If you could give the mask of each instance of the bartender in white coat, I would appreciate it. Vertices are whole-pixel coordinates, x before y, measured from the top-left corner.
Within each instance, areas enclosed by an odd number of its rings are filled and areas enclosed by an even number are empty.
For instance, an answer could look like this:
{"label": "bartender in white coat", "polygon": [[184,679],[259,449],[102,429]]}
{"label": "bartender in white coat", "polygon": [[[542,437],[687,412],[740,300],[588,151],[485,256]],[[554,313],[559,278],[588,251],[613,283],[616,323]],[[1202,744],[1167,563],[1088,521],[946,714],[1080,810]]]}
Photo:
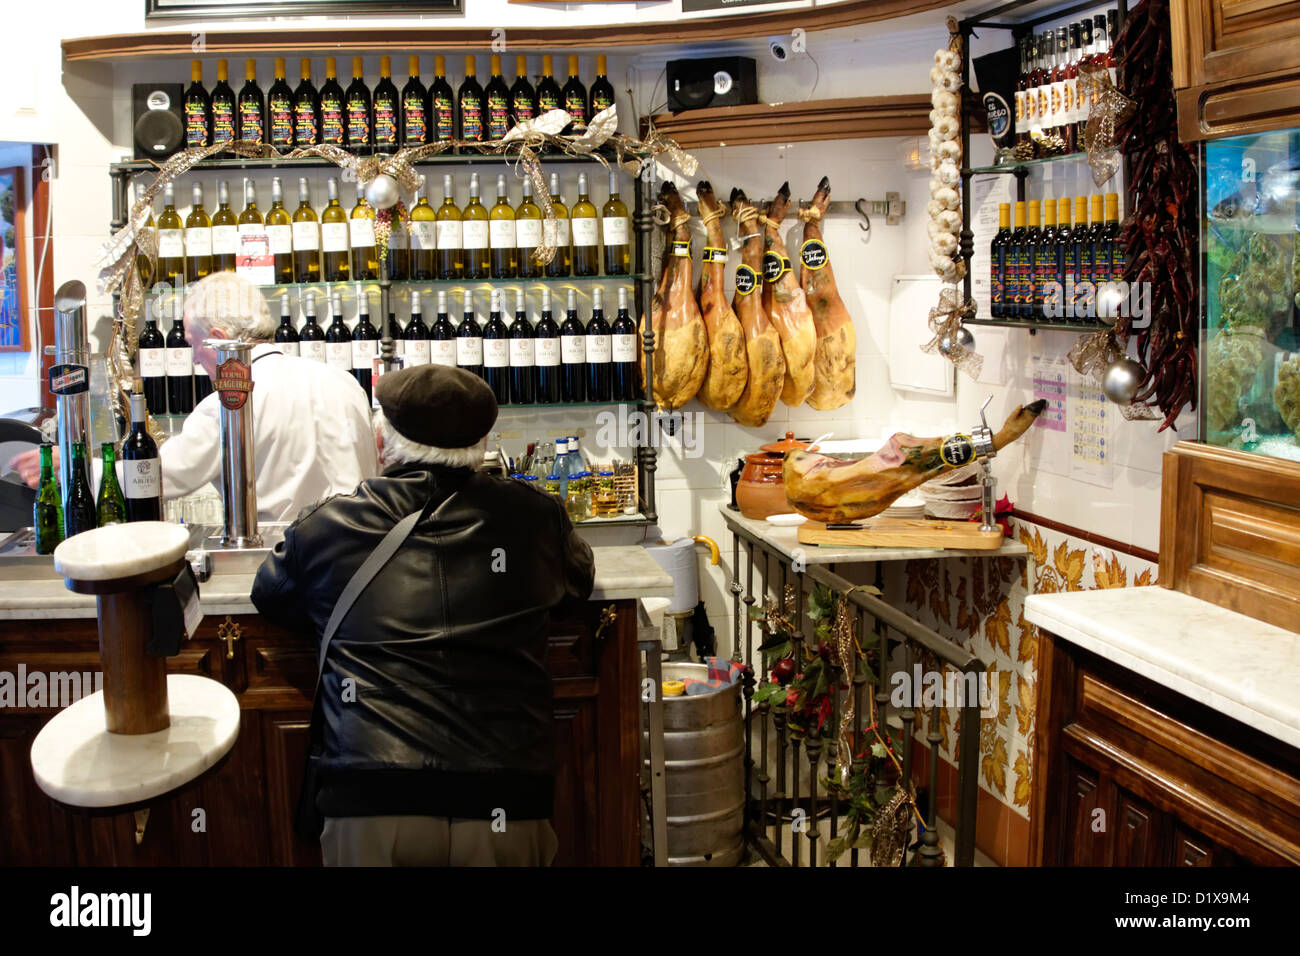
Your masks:
{"label": "bartender in white coat", "polygon": [[[215,380],[216,352],[203,344],[206,339],[240,339],[255,343],[251,356],[254,464],[259,521],[292,521],[306,508],[332,495],[352,493],[361,481],[378,475],[376,447],[365,393],[353,375],[327,364],[287,355],[272,341],[276,327],[260,288],[233,273],[220,272],[203,279],[191,288],[184,304],[184,331],[194,350],[195,361]],[[164,498],[186,496],[221,478],[219,395],[213,391],[188,416],[181,432],[164,442],[160,449]],[[27,480],[26,461],[16,460],[15,465]]]}

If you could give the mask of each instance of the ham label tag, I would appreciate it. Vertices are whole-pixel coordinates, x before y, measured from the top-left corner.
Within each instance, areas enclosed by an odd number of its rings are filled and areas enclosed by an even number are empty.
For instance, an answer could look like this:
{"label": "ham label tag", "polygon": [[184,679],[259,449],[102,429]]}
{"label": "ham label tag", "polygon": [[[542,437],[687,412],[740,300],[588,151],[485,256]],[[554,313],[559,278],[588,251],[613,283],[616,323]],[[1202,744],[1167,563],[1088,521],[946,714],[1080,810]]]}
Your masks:
{"label": "ham label tag", "polygon": [[800,255],[804,267],[814,271],[824,268],[828,261],[827,251],[823,243],[816,239],[808,239],[801,248]]}
{"label": "ham label tag", "polygon": [[758,281],[756,273],[750,266],[743,264],[737,267],[735,275],[735,288],[737,293],[741,295],[747,295],[753,293]]}
{"label": "ham label tag", "polygon": [[940,447],[940,455],[944,463],[954,468],[963,466],[971,461],[974,456],[974,450],[972,442],[969,436],[962,434],[957,434],[944,438]]}
{"label": "ham label tag", "polygon": [[769,283],[777,281],[782,275],[784,271],[783,266],[783,258],[773,252],[769,252],[764,254],[762,262],[764,280]]}
{"label": "ham label tag", "polygon": [[704,251],[703,262],[708,263],[720,262],[725,263],[727,259],[727,253],[725,249],[713,247],[706,247]]}
{"label": "ham label tag", "polygon": [[672,245],[671,254],[676,257],[691,258],[691,243],[688,241],[681,241],[673,240]]}

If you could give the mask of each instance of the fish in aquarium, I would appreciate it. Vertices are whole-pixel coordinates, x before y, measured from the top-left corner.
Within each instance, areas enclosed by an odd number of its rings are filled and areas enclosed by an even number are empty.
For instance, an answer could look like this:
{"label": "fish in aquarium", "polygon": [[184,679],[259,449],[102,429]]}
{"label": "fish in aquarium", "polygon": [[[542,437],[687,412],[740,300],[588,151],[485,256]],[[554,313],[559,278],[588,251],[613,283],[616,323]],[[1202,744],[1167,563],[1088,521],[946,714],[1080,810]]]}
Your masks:
{"label": "fish in aquarium", "polygon": [[1210,208],[1209,217],[1215,224],[1272,235],[1282,235],[1295,232],[1300,228],[1297,218],[1297,193],[1300,186],[1300,153],[1286,158],[1270,166],[1257,182],[1243,183],[1240,188],[1221,199]]}

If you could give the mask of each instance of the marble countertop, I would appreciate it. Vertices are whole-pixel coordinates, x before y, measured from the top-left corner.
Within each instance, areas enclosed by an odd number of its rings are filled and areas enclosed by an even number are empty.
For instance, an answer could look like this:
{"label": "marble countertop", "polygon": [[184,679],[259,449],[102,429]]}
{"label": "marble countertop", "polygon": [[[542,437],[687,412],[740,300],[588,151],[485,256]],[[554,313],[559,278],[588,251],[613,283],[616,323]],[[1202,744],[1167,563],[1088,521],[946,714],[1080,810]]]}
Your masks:
{"label": "marble countertop", "polygon": [[1029,596],[1024,604],[1026,619],[1059,637],[1288,744],[1300,747],[1300,634],[1265,623],[1174,590],[1153,586]]}
{"label": "marble countertop", "polygon": [[837,547],[803,544],[797,540],[798,526],[781,527],[762,520],[749,519],[722,503],[719,508],[730,529],[743,529],[763,541],[786,557],[793,558],[796,549],[802,551],[806,564],[859,563],[973,556],[990,557],[1004,557],[1026,555],[1029,550],[1022,544],[1007,538],[998,550],[915,548]]}
{"label": "marble countertop", "polygon": [[[591,600],[615,600],[645,597],[672,597],[673,580],[641,546],[601,546],[592,548],[595,558],[595,580]],[[96,602],[93,596],[73,593],[66,588],[62,578],[38,580],[0,580],[0,620],[96,618]],[[200,585],[200,605],[206,615],[235,615],[257,613],[249,599],[254,574],[216,574]]]}

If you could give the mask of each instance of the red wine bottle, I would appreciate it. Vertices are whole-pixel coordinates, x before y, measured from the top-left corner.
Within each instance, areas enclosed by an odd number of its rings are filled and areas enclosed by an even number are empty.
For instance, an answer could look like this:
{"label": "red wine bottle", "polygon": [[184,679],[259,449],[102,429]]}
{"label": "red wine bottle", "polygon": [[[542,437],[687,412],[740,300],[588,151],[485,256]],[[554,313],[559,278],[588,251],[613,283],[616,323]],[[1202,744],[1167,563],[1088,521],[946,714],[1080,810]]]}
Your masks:
{"label": "red wine bottle", "polygon": [[542,291],[542,308],[541,317],[535,328],[535,359],[537,370],[537,384],[536,399],[538,403],[555,404],[561,401],[561,364],[560,331],[552,316],[550,288],[544,287]]}
{"label": "red wine bottle", "polygon": [[319,100],[315,86],[311,81],[310,58],[301,58],[301,82],[294,92],[294,147],[318,145],[320,141]]}
{"label": "red wine bottle", "polygon": [[401,133],[401,106],[398,91],[391,77],[391,56],[381,56],[380,79],[373,91],[374,143],[375,152],[389,154],[394,153],[400,147]]}
{"label": "red wine bottle", "polygon": [[265,100],[261,90],[256,81],[256,61],[249,58],[246,62],[246,82],[240,91],[237,104],[238,120],[238,139],[262,143],[268,142],[266,124]]}
{"label": "red wine bottle", "polygon": [[270,144],[279,148],[292,148],[294,144],[294,118],[293,95],[285,77],[285,58],[275,58],[275,79],[267,95],[269,139]]}
{"label": "red wine bottle", "polygon": [[163,520],[161,466],[157,445],[153,438],[149,436],[146,426],[147,398],[145,394],[132,393],[130,398],[131,418],[131,430],[123,443],[121,455],[123,470],[122,490],[125,504],[127,522]]}
{"label": "red wine bottle", "polygon": [[492,289],[489,319],[482,331],[483,345],[483,377],[491,389],[499,405],[509,404],[510,398],[510,383],[509,360],[510,333],[501,316],[501,289]]}
{"label": "red wine bottle", "polygon": [[462,321],[456,329],[457,366],[484,379],[482,330],[477,321],[473,306],[472,294],[466,290],[464,294],[464,308]]}
{"label": "red wine bottle", "polygon": [[336,59],[332,57],[326,57],[326,80],[320,91],[319,98],[321,139],[322,144],[338,146],[346,146],[346,113],[344,92],[338,81]]}
{"label": "red wine bottle", "polygon": [[612,354],[611,327],[604,315],[602,298],[603,292],[600,286],[593,288],[593,312],[586,329],[587,401],[608,402],[611,397],[611,364]]}
{"label": "red wine bottle", "polygon": [[575,290],[569,288],[566,316],[560,327],[561,367],[561,401],[565,403],[582,403],[586,398],[586,340],[585,329],[578,318]]}
{"label": "red wine bottle", "polygon": [[236,107],[235,94],[228,81],[228,60],[220,59],[217,66],[217,82],[211,93],[212,144],[233,142],[237,137]]}
{"label": "red wine bottle", "polygon": [[466,76],[457,93],[457,111],[459,118],[459,139],[471,141],[483,141],[486,137],[483,91],[475,76],[476,67],[474,55],[467,55],[465,59],[466,67]]}
{"label": "red wine bottle", "polygon": [[526,312],[526,297],[520,289],[516,294],[516,307],[514,320],[509,328],[510,394],[513,404],[531,404],[534,400],[536,388],[535,341],[534,331]]}
{"label": "red wine bottle", "polygon": [[417,146],[430,142],[429,95],[419,78],[419,57],[412,54],[409,58],[409,78],[402,91],[401,97],[402,107],[402,141],[404,146]]}
{"label": "red wine bottle", "polygon": [[212,120],[210,99],[202,83],[202,65],[200,60],[192,60],[192,82],[185,95],[184,106],[186,137],[186,147],[190,148],[210,145],[212,141]]}
{"label": "red wine bottle", "polygon": [[615,401],[635,401],[638,397],[638,367],[639,345],[636,325],[630,317],[628,305],[628,292],[626,287],[620,287],[618,295],[618,313],[611,327],[611,399]]}

